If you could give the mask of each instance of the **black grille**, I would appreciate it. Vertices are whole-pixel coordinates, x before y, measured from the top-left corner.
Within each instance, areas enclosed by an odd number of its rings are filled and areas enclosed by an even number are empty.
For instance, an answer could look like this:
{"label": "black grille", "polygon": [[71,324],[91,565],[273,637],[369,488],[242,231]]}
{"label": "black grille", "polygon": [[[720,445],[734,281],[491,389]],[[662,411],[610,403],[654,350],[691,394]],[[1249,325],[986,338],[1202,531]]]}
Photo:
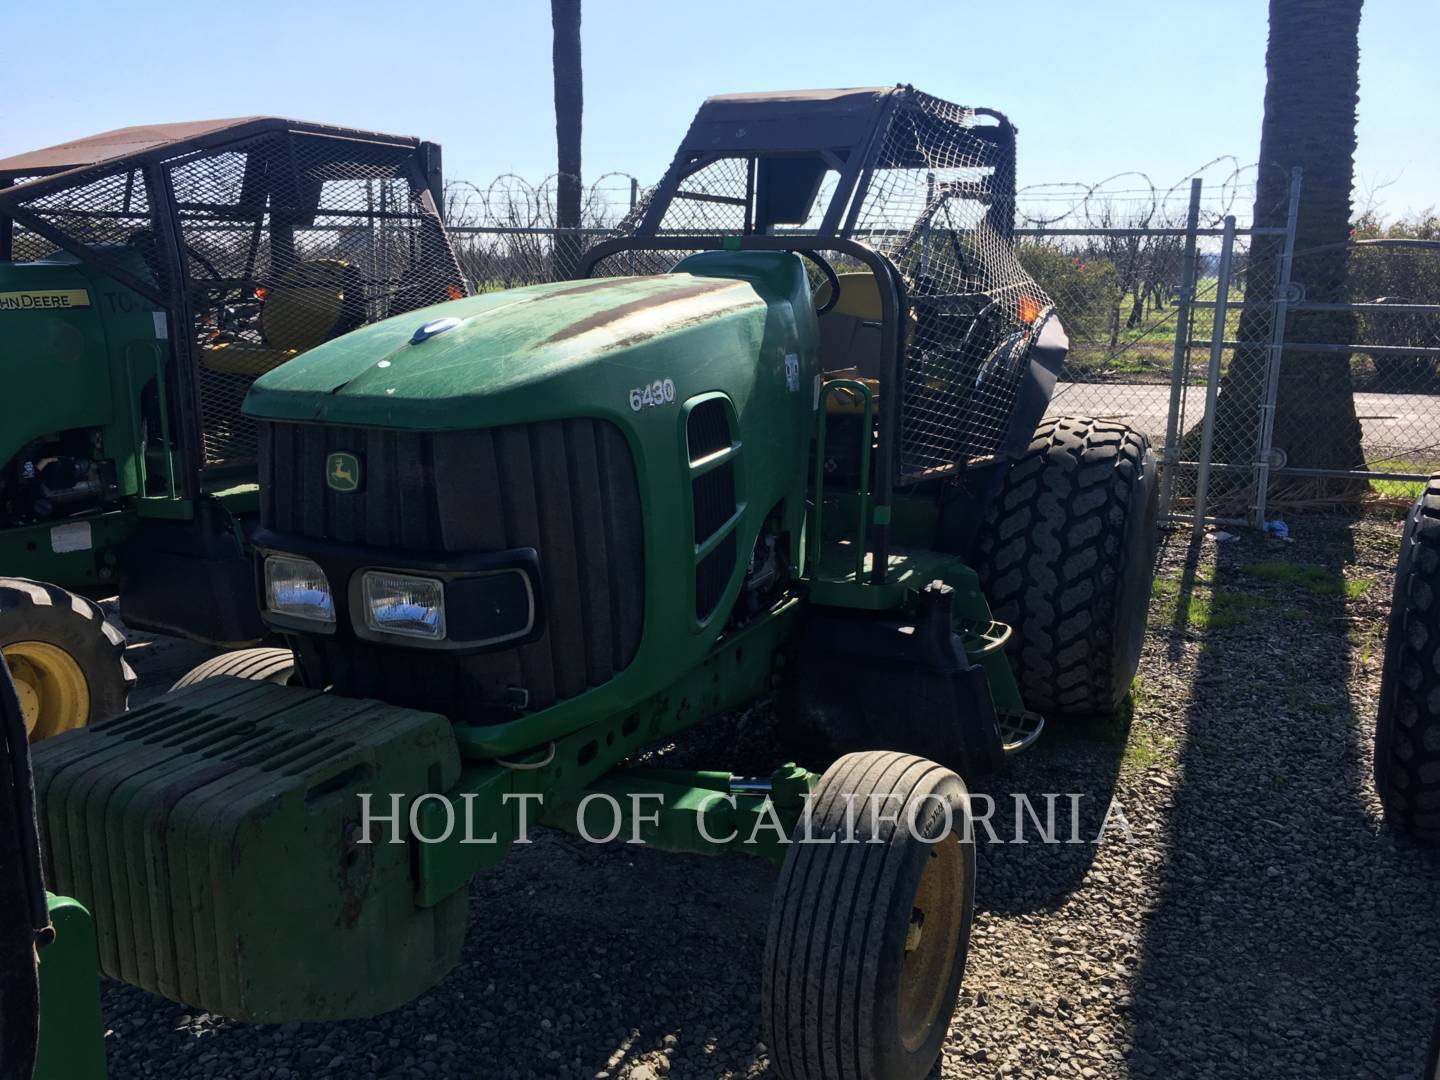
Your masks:
{"label": "black grille", "polygon": [[[737,509],[735,459],[732,457],[692,478],[693,543],[701,545],[711,540],[731,521]],[[708,619],[719,603],[734,572],[736,561],[736,539],[734,527],[697,565],[695,573],[695,613],[698,620]],[[700,403],[691,411],[687,424],[688,457],[693,464],[733,445],[725,402],[718,398]]]}
{"label": "black grille", "polygon": [[694,505],[695,543],[703,543],[717,532],[734,514],[736,507],[733,461],[727,461],[692,481],[692,494]]}
{"label": "black grille", "polygon": [[731,445],[731,436],[727,408],[724,400],[720,398],[711,398],[696,405],[691,411],[687,421],[687,439],[689,460],[693,464]]}
{"label": "black grille", "polygon": [[[467,432],[421,433],[296,424],[261,423],[261,524],[279,533],[422,553],[462,553],[532,546],[540,555],[546,630],[535,642],[498,652],[463,658],[374,645],[350,639],[302,638],[299,645],[306,681],[312,685],[333,685],[338,692],[440,711],[454,719],[489,722],[524,689],[530,708],[542,708],[606,682],[630,664],[640,643],[644,605],[644,537],[637,479],[629,448],[620,429],[605,421],[574,419]],[[360,457],[361,489],[350,494],[331,491],[325,480],[326,455],[340,449]]]}
{"label": "black grille", "polygon": [[699,563],[696,574],[696,620],[703,620],[711,614],[719,603],[730,581],[736,562],[736,538],[733,530],[719,544],[716,548]]}

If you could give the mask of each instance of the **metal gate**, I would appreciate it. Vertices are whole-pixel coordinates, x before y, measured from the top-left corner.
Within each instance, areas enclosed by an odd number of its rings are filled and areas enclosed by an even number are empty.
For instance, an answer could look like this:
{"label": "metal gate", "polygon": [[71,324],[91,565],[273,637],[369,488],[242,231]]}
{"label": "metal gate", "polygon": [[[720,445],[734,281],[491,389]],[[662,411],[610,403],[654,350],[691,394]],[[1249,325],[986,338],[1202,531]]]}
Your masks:
{"label": "metal gate", "polygon": [[[1294,231],[1303,184],[1298,168],[1291,174],[1283,228],[1239,228],[1231,215],[1222,224],[1211,277],[1204,257],[1187,258],[1179,293],[1170,407],[1163,452],[1162,507],[1171,520],[1188,520],[1198,532],[1207,521],[1264,526],[1272,502],[1351,501],[1368,485],[1376,494],[1409,500],[1427,476],[1440,470],[1440,241],[1374,238],[1297,251]],[[1192,229],[1186,239],[1186,250],[1202,249],[1207,230]],[[1199,203],[1199,181],[1195,181],[1191,207]]]}

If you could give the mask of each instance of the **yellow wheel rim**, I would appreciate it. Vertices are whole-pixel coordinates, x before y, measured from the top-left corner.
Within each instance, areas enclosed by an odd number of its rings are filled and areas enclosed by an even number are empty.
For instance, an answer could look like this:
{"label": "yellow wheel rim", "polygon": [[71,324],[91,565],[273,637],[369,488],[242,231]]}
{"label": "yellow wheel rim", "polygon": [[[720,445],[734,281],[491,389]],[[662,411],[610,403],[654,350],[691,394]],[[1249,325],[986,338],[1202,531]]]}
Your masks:
{"label": "yellow wheel rim", "polygon": [[82,727],[87,723],[90,709],[90,696],[88,682],[79,664],[71,654],[57,645],[39,641],[22,641],[5,646],[0,652],[9,666],[21,705],[28,738],[32,743],[62,732]]}
{"label": "yellow wheel rim", "polygon": [[963,882],[964,866],[962,851],[957,837],[953,833],[932,847],[913,904],[901,977],[899,1010],[902,1044],[912,1053],[924,1042],[940,1016],[948,984],[956,963],[964,917],[959,885]]}

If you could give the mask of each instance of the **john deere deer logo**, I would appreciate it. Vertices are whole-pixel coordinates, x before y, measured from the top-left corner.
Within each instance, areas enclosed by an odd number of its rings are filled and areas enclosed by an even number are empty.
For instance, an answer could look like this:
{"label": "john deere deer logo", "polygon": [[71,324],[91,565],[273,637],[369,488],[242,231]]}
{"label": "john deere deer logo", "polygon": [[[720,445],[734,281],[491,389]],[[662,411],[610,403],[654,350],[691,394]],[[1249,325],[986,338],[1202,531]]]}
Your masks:
{"label": "john deere deer logo", "polygon": [[361,480],[361,467],[358,458],[352,453],[341,451],[329,453],[327,458],[326,473],[327,484],[333,490],[340,492],[353,492],[359,489]]}

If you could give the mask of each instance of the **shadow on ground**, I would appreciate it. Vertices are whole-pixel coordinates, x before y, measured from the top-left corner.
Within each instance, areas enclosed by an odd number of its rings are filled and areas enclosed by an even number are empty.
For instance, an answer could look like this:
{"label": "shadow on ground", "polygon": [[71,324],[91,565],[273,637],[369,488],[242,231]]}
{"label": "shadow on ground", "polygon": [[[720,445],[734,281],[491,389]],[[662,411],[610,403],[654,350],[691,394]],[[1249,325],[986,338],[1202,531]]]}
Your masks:
{"label": "shadow on ground", "polygon": [[1401,1077],[1419,1075],[1424,1028],[1440,984],[1440,889],[1436,861],[1399,844],[1380,829],[1369,773],[1374,694],[1363,683],[1379,670],[1376,626],[1388,601],[1387,565],[1393,569],[1393,534],[1386,532],[1369,551],[1357,552],[1351,526],[1315,519],[1292,545],[1256,537],[1192,546],[1172,576],[1169,656],[1181,660],[1187,638],[1200,634],[1191,698],[1177,737],[1174,801],[1167,814],[1158,888],[1144,927],[1140,963],[1133,988],[1131,1075],[1167,1077]]}

